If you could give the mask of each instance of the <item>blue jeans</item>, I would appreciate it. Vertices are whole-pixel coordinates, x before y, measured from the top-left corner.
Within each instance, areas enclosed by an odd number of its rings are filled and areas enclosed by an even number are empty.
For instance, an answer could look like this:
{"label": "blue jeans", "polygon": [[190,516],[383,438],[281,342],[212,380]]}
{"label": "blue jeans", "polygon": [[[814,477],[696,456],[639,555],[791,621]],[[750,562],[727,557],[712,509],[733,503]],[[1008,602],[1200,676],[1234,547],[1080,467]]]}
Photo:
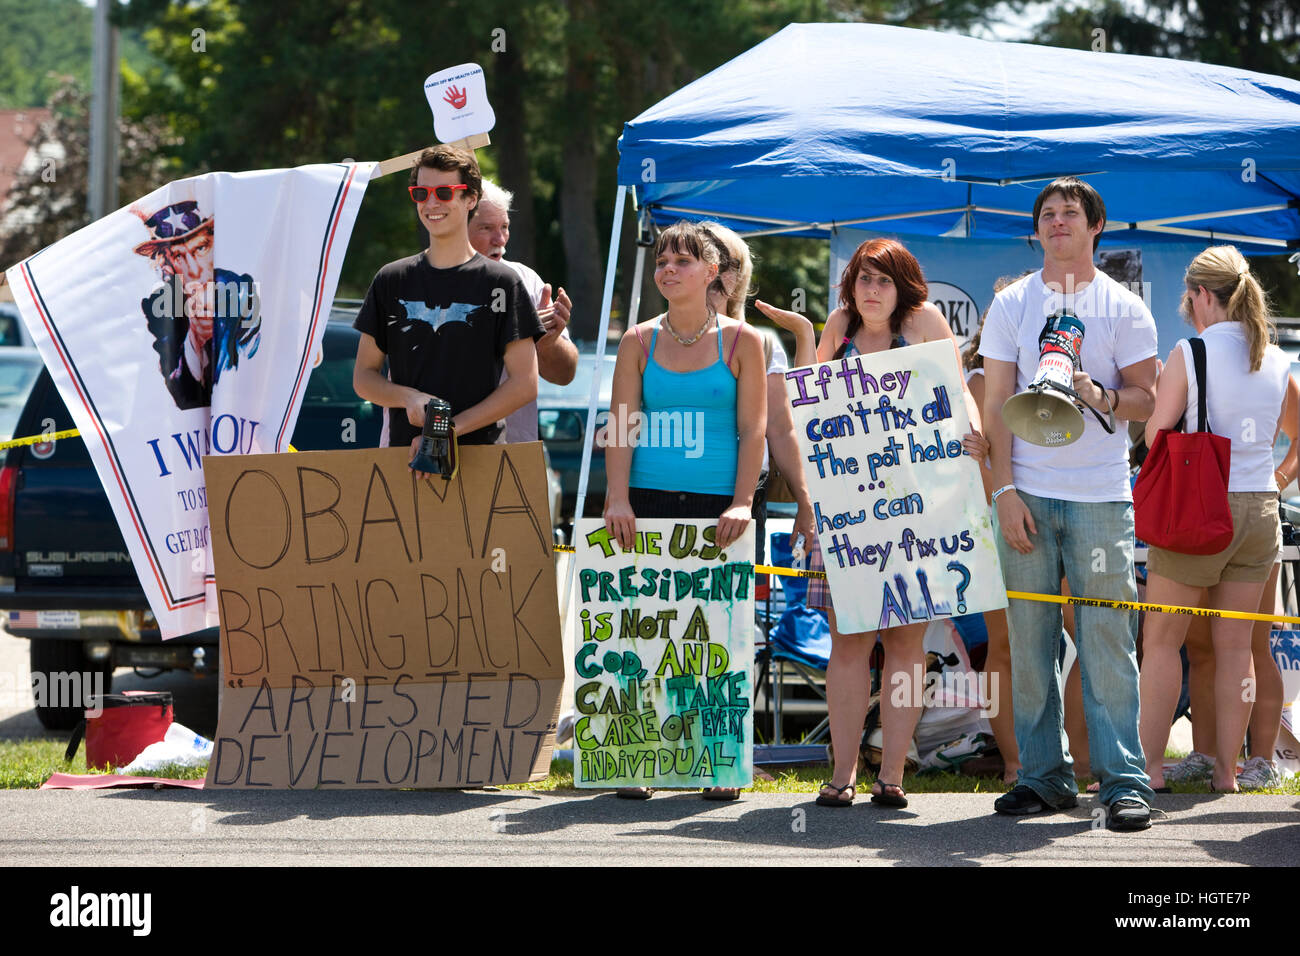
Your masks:
{"label": "blue jeans", "polygon": [[[1065,576],[1072,595],[1132,602],[1138,600],[1134,575],[1133,508],[1130,502],[1074,502],[1017,493],[1032,515],[1038,534],[1029,536],[1034,550],[1026,556],[1010,548],[994,523],[1007,589],[1060,595],[1060,580]],[[1135,648],[1138,612],[1104,608],[1074,606],[1075,634],[1092,771],[1100,783],[1100,801],[1107,804],[1124,797],[1135,797],[1150,805],[1152,796],[1139,736],[1139,676]],[[1061,605],[1013,599],[1008,605],[1015,728],[1022,764],[1019,781],[1053,804],[1077,792],[1072,760],[1066,748],[1060,657],[1062,618]]]}

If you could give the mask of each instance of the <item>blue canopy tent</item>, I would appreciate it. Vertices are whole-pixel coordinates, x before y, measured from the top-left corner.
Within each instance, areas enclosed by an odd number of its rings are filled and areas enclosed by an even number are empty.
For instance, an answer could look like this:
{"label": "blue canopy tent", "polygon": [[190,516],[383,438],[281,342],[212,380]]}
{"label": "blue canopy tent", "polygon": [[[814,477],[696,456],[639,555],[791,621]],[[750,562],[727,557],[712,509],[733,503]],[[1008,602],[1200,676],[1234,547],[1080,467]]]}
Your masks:
{"label": "blue canopy tent", "polygon": [[1033,199],[1045,181],[1062,174],[1088,175],[1107,200],[1110,233],[1123,230],[1125,242],[1194,237],[1235,242],[1261,252],[1300,247],[1300,82],[1207,64],[998,42],[886,26],[809,24],[790,26],[628,122],[620,142],[619,183],[635,188],[638,201],[658,222],[709,215],[751,235],[778,233],[825,237],[833,225],[871,224],[872,229],[930,235],[1026,236]]}
{"label": "blue canopy tent", "polygon": [[[1255,255],[1300,249],[1300,82],[1202,63],[986,41],[927,31],[863,24],[794,24],[665,99],[626,124],[620,143],[619,184],[598,345],[603,358],[625,198],[631,192],[643,224],[712,217],[746,236],[778,234],[823,238],[846,226],[916,235],[1000,238],[1028,237],[1033,200],[1045,182],[1062,174],[1083,175],[1102,191],[1110,218],[1102,242],[1230,242]],[[644,247],[638,251],[630,315],[637,316]],[[584,505],[587,463],[584,459],[577,514]]]}

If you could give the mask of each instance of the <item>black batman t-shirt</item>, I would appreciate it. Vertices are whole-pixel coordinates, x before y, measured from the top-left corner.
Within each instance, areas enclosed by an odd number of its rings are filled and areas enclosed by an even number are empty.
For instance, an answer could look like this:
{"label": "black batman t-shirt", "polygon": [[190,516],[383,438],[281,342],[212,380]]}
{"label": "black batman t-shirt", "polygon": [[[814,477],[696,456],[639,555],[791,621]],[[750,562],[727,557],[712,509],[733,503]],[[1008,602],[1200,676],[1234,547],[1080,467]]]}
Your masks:
{"label": "black batman t-shirt", "polygon": [[[541,337],[545,331],[523,283],[512,269],[478,254],[462,265],[447,269],[433,268],[423,253],[387,264],[375,276],[353,327],[370,335],[387,356],[391,381],[447,400],[454,416],[484,399],[495,390],[503,375],[505,347],[515,340]],[[389,414],[389,446],[406,447],[421,432],[409,423],[404,408],[391,408]],[[501,422],[457,438],[464,444],[495,444],[503,430]]]}

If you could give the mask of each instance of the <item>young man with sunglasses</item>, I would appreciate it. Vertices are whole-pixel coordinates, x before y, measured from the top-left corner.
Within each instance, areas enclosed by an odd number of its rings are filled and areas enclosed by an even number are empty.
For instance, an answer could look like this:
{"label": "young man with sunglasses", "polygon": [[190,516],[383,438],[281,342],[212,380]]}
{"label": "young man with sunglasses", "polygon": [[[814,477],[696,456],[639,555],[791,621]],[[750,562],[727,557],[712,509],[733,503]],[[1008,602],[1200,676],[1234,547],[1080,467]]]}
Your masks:
{"label": "young man with sunglasses", "polygon": [[408,190],[431,241],[425,252],[385,265],[375,276],[354,325],[361,334],[354,373],[354,388],[359,396],[389,410],[388,446],[418,446],[427,402],[434,395],[450,403],[458,441],[464,444],[493,444],[503,439],[503,418],[537,397],[537,355],[534,342],[546,334],[525,286],[513,269],[479,255],[469,242],[468,225],[481,195],[481,173],[471,153],[454,147],[438,146],[424,151],[412,173]]}

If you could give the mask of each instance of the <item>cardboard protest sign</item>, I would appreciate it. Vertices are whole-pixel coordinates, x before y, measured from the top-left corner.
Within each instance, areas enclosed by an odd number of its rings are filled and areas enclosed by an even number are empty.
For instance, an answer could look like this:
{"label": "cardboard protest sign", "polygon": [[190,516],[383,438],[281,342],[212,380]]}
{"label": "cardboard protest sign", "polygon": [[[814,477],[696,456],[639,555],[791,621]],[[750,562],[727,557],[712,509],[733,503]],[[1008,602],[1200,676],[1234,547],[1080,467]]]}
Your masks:
{"label": "cardboard protest sign", "polygon": [[548,772],[563,671],[547,489],[540,443],[461,447],[459,473],[450,481],[415,477],[404,449],[206,458],[221,625],[222,698],[215,747],[207,779],[208,787],[342,788],[459,787],[524,781]]}
{"label": "cardboard protest sign", "polygon": [[1005,607],[1006,594],[977,462],[962,453],[961,437],[970,430],[961,376],[951,342],[940,341],[843,359],[786,372],[786,385],[840,632],[857,633]]}
{"label": "cardboard protest sign", "polygon": [[594,788],[629,786],[684,787],[747,787],[752,781],[752,670],[754,617],[753,528],[724,551],[715,544],[716,520],[638,519],[635,550],[624,553],[599,519],[581,519],[576,528],[578,647],[575,657],[575,786]]}
{"label": "cardboard protest sign", "polygon": [[319,354],[348,239],[372,171],[372,164],[339,163],[241,173],[214,173],[172,182],[29,257],[6,273],[24,321],[88,449],[164,639],[217,624],[202,456],[285,452],[292,435],[311,370]]}

